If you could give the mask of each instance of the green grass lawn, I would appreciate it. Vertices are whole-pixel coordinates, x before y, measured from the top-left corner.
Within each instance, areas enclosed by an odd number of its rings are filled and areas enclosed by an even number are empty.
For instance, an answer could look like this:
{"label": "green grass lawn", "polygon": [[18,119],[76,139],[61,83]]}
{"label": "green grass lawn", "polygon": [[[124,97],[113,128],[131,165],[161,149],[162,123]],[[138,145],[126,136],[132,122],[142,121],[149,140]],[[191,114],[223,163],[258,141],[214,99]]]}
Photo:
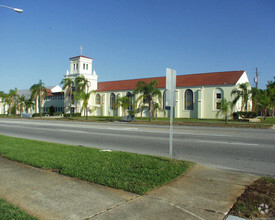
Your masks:
{"label": "green grass lawn", "polygon": [[3,220],[13,220],[11,219],[18,220],[37,220],[37,218],[35,218],[27,214],[19,208],[13,205],[2,199],[0,199],[0,219]]}
{"label": "green grass lawn", "polygon": [[185,173],[187,169],[191,167],[193,163],[175,160],[169,161],[169,159],[151,156],[120,152],[103,152],[97,149],[77,146],[73,146],[23,139],[4,136],[0,135],[0,155],[6,158],[17,161],[37,167],[47,169],[69,176],[88,181],[139,194],[143,194],[159,186],[163,185]]}

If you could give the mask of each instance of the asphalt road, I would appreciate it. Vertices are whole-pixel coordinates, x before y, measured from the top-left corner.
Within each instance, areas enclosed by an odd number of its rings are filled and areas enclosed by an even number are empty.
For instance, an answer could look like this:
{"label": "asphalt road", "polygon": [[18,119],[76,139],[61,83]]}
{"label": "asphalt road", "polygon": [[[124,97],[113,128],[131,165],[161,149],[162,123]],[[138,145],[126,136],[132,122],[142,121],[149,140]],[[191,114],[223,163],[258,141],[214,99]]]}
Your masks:
{"label": "asphalt road", "polygon": [[[244,129],[213,127],[200,127],[179,126],[174,127],[173,144],[173,158],[192,161],[212,167],[247,172],[262,175],[275,176],[275,130],[269,129]],[[94,123],[38,120],[0,119],[0,134],[17,137],[74,145],[78,145],[97,148],[123,151],[169,157],[169,126],[161,126],[139,125],[120,123]]]}

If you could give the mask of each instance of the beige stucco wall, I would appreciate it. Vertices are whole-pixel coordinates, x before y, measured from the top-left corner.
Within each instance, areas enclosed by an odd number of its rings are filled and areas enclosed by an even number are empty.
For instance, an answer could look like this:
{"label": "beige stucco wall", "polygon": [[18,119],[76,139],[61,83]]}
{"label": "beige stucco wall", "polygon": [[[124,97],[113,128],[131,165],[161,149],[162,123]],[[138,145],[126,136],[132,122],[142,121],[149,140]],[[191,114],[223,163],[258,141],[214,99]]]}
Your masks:
{"label": "beige stucco wall", "polygon": [[[216,106],[216,102],[221,99],[216,99],[216,89],[219,89],[222,93],[222,98],[226,98],[228,101],[232,101],[231,92],[235,85],[222,85],[218,86],[209,86],[187,87],[177,88],[176,96],[175,117],[180,118],[216,118],[217,111]],[[126,96],[127,92],[133,93],[133,89],[132,91],[115,91],[101,92],[97,92],[101,97],[101,101],[100,105],[96,105],[98,110],[94,112],[93,115],[99,115],[108,116],[109,114],[110,97],[111,93],[115,94],[116,98]],[[186,110],[184,105],[185,101],[185,93],[187,89],[192,90],[193,94],[193,110]],[[116,110],[110,110],[110,116],[121,116],[123,115],[121,107]],[[158,111],[158,117],[169,117],[169,113],[167,110],[164,114],[164,111]],[[95,99],[96,93],[93,97],[93,106],[95,103]],[[143,116],[148,116],[148,114],[146,115],[146,111],[144,111]],[[163,95],[165,89],[160,89]],[[163,98],[160,103],[163,107]],[[141,116],[141,113],[137,113],[136,116]],[[136,98],[139,96],[137,94]]]}

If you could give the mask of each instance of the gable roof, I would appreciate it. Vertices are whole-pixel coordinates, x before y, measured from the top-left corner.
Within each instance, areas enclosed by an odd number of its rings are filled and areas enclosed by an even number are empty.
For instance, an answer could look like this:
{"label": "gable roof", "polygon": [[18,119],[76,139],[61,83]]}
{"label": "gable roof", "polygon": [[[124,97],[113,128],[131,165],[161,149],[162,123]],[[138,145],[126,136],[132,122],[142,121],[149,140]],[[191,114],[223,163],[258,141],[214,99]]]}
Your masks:
{"label": "gable roof", "polygon": [[[245,71],[242,70],[240,71],[215,72],[210,73],[206,73],[186,75],[178,75],[177,78],[176,87],[187,87],[196,86],[219,85],[232,85],[236,84],[239,79]],[[104,82],[99,82],[97,91],[113,91],[128,90],[132,90],[136,89],[136,86],[139,81],[144,81],[147,83],[153,80],[157,80],[160,84],[156,88],[166,88],[166,77],[154,77],[152,78],[135,79],[129,80],[114,81]]]}
{"label": "gable roof", "polygon": [[90,59],[94,59],[86,56],[80,55],[78,56],[77,56],[69,58],[70,60],[73,59],[80,58],[81,57]]}

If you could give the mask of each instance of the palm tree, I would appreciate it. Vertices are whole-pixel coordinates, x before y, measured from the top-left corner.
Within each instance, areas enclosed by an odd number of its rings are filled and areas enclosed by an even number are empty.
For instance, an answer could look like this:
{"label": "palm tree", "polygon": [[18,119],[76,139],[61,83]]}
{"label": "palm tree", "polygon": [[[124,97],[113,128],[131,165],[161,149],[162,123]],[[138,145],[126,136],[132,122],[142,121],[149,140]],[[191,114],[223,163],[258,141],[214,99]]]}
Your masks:
{"label": "palm tree", "polygon": [[25,106],[25,102],[26,100],[24,95],[22,95],[19,99],[20,113],[21,115],[23,111],[23,110]]}
{"label": "palm tree", "polygon": [[35,104],[31,98],[29,99],[28,99],[24,101],[25,103],[26,113],[28,113],[28,109],[30,109],[35,106]]}
{"label": "palm tree", "polygon": [[259,104],[262,108],[263,113],[264,111],[264,120],[266,119],[268,110],[271,105],[271,99],[269,95],[268,94],[267,90],[262,90],[260,94]]}
{"label": "palm tree", "polygon": [[11,112],[12,108],[13,100],[11,96],[9,96],[9,93],[5,99],[5,105],[8,105],[9,109],[9,111],[8,115],[11,116]]}
{"label": "palm tree", "polygon": [[6,100],[7,94],[5,92],[1,91],[0,92],[0,102],[3,102],[4,112],[5,115],[5,107],[7,103]]}
{"label": "palm tree", "polygon": [[252,96],[252,111],[254,112],[258,112],[259,102],[260,94],[260,90],[256,88],[252,88],[251,92]]}
{"label": "palm tree", "polygon": [[11,115],[11,106],[13,105],[15,108],[15,114],[17,117],[17,110],[18,100],[20,96],[19,95],[17,92],[17,88],[13,89],[15,90],[11,89],[10,90],[8,96],[10,104],[8,105],[10,105],[9,110],[9,112],[10,110],[9,115]]}
{"label": "palm tree", "polygon": [[220,116],[218,115],[223,115],[225,120],[226,125],[228,121],[228,115],[230,110],[233,105],[232,106],[232,102],[228,101],[224,98],[222,100],[218,102],[219,106],[219,108],[217,112],[216,117]]}
{"label": "palm tree", "polygon": [[77,99],[84,102],[82,104],[81,112],[85,109],[86,109],[85,114],[86,114],[86,118],[88,121],[88,106],[90,97],[92,93],[95,93],[95,91],[89,91],[90,82],[85,77],[81,75],[81,76],[76,77],[75,81],[76,93],[77,91],[76,99]]}
{"label": "palm tree", "polygon": [[150,81],[152,82],[147,83],[143,81],[139,81],[137,84],[136,88],[135,93],[143,93],[137,98],[137,102],[141,100],[143,100],[143,102],[149,104],[149,113],[150,115],[149,120],[152,121],[152,117],[154,112],[154,98],[157,97],[159,101],[159,103],[162,96],[162,95],[159,89],[155,87],[159,86],[158,85],[158,81],[156,80]]}
{"label": "palm tree", "polygon": [[69,98],[69,103],[70,113],[70,117],[72,117],[72,106],[71,108],[72,102],[73,84],[74,84],[73,80],[70,78],[66,78],[61,81],[61,85],[63,85],[62,89],[65,90],[66,90],[66,94]]}
{"label": "palm tree", "polygon": [[115,107],[122,107],[123,112],[123,116],[125,116],[126,112],[126,109],[129,108],[130,108],[130,103],[129,105],[130,101],[130,97],[124,96],[123,97],[119,97],[116,102]]}
{"label": "palm tree", "polygon": [[40,117],[42,117],[42,99],[47,96],[46,88],[43,83],[41,79],[38,84],[36,84],[32,85],[30,89],[32,94],[32,96],[31,94],[32,99],[38,99],[39,105],[39,109]]}
{"label": "palm tree", "polygon": [[237,85],[237,88],[234,88],[231,93],[231,97],[233,95],[235,95],[235,98],[233,100],[233,105],[234,105],[239,101],[237,100],[241,99],[242,105],[242,109],[241,107],[242,111],[244,109],[247,113],[248,107],[248,102],[250,98],[252,92],[251,91],[250,86],[248,82],[244,83],[242,83]]}
{"label": "palm tree", "polygon": [[275,103],[275,78],[274,76],[274,81],[268,81],[268,84],[266,85],[267,87],[267,93],[270,98],[270,107],[272,112],[272,116],[274,119]]}
{"label": "palm tree", "polygon": [[90,82],[82,75],[75,78],[75,84],[76,90],[77,92],[81,92],[85,91],[85,88],[87,93],[88,93],[88,87],[90,86]]}
{"label": "palm tree", "polygon": [[83,102],[82,107],[81,109],[81,113],[84,109],[85,110],[86,120],[88,120],[88,106],[90,97],[92,93],[95,93],[95,91],[92,91],[88,92],[79,92],[76,97],[76,99],[84,101]]}

